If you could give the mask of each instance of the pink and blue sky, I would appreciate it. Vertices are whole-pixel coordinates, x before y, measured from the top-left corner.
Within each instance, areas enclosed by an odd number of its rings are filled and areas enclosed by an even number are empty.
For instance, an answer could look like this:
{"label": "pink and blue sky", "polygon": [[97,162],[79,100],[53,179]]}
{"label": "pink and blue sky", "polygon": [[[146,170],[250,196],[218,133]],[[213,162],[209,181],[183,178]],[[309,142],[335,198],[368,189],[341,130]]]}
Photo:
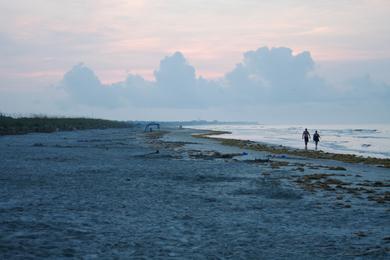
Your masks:
{"label": "pink and blue sky", "polygon": [[161,120],[200,119],[274,121],[303,121],[298,117],[290,117],[299,114],[318,115],[318,121],[343,122],[345,118],[352,122],[390,122],[388,102],[383,98],[390,97],[390,0],[317,0],[283,0],[267,1],[245,0],[41,0],[0,0],[0,111],[8,113],[40,113],[58,115],[80,115],[124,119],[157,119]]}

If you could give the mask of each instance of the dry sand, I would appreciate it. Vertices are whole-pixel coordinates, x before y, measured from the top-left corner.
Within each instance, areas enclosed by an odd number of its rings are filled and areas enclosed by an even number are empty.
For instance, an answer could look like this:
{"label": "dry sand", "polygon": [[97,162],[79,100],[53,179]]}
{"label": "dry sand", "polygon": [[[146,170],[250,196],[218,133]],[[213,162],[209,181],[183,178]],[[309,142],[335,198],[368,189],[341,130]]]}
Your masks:
{"label": "dry sand", "polygon": [[[191,137],[197,130],[183,129],[160,133],[144,134],[141,128],[64,132],[0,137],[0,258],[5,259],[52,258],[72,257],[86,259],[101,258],[145,259],[149,258],[212,259],[327,258],[337,259],[374,258],[388,258],[390,250],[390,215],[389,200],[390,170],[370,165],[354,164],[269,154],[220,145],[217,141]],[[244,151],[248,155],[240,156]]]}

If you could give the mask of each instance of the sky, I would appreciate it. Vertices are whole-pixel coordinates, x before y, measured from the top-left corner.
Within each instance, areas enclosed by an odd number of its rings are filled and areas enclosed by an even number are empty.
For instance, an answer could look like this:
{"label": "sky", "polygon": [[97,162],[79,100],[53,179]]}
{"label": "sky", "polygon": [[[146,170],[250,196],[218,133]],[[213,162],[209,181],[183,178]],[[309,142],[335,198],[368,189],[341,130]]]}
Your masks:
{"label": "sky", "polygon": [[17,115],[38,114],[99,117],[124,120],[191,120],[195,119],[249,121],[272,123],[390,123],[390,72],[390,0],[281,0],[269,1],[247,0],[41,0],[0,0],[0,112]]}

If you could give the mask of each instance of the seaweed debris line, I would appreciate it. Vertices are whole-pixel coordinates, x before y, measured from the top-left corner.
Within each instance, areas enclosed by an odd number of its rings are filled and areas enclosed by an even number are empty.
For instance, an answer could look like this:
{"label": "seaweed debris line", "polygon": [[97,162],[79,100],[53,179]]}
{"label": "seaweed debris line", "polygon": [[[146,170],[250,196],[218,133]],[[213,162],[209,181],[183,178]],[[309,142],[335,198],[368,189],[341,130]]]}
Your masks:
{"label": "seaweed debris line", "polygon": [[48,258],[172,258],[220,258],[229,259],[288,258],[296,259],[309,258],[388,258],[390,250],[389,207],[390,192],[389,169],[369,164],[353,163],[292,155],[280,156],[277,152],[249,149],[252,143],[239,143],[235,146],[210,138],[193,137],[207,132],[190,129],[166,129],[149,132],[140,127],[107,129],[1,136],[0,141],[0,233],[0,255],[1,259]]}

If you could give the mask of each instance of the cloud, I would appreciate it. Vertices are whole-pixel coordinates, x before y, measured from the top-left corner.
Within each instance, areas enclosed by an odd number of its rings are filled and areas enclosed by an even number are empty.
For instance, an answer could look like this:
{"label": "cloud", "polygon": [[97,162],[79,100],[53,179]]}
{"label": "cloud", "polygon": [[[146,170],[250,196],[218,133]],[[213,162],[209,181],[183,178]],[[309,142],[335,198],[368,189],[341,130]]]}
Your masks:
{"label": "cloud", "polygon": [[159,69],[154,72],[155,78],[155,105],[164,107],[194,109],[203,108],[218,105],[226,104],[228,92],[224,91],[223,80],[208,80],[201,77],[197,77],[195,68],[190,64],[181,52],[175,52],[173,55],[165,57],[160,63]]}
{"label": "cloud", "polygon": [[108,86],[118,99],[121,100],[121,104],[126,105],[138,106],[143,107],[147,107],[154,106],[154,102],[156,89],[156,87],[154,83],[146,80],[142,77],[138,75],[133,74],[129,74],[125,81],[112,84]]}
{"label": "cloud", "polygon": [[347,81],[346,83],[348,87],[348,91],[345,93],[345,97],[349,100],[353,100],[358,101],[362,100],[383,101],[390,107],[390,103],[386,101],[390,100],[390,85],[379,81],[375,80],[368,74],[362,76],[353,78]]}
{"label": "cloud", "polygon": [[328,111],[352,111],[359,111],[362,115],[372,113],[372,106],[379,102],[384,107],[390,95],[390,89],[389,85],[374,81],[368,76],[353,79],[344,84],[349,85],[349,90],[345,92],[336,92],[333,87],[322,78],[314,74],[315,63],[308,51],[295,54],[288,48],[270,48],[265,47],[252,51],[244,52],[242,61],[222,78],[215,80],[210,80],[196,76],[196,70],[179,51],[162,59],[159,66],[154,72],[155,80],[149,81],[138,75],[129,74],[124,81],[108,85],[102,84],[94,72],[83,64],[78,64],[65,74],[60,84],[74,104],[79,104],[93,107],[114,108],[126,108],[170,110],[174,109],[190,111],[223,111],[225,107],[231,111],[252,111],[259,116],[271,116],[264,111],[270,110],[274,115],[282,115],[288,119],[290,113],[303,114],[312,117],[322,116],[324,118],[331,118]]}
{"label": "cloud", "polygon": [[206,98],[205,98],[207,91],[213,84],[204,79],[196,77],[195,68],[189,64],[185,58],[179,51],[172,55],[168,56],[161,60],[159,68],[154,73],[155,77],[155,81],[149,81],[138,75],[129,74],[125,81],[112,84],[102,84],[94,72],[83,64],[78,64],[65,74],[60,85],[74,102],[84,105],[108,107],[128,106],[182,108],[193,108],[204,107]]}
{"label": "cloud", "polygon": [[84,65],[85,64],[80,63],[67,72],[60,83],[60,88],[64,89],[65,91],[70,97],[73,102],[85,105],[96,106],[109,107],[115,107],[119,105],[117,95],[108,87],[103,85],[93,71]]}
{"label": "cloud", "polygon": [[197,91],[197,80],[194,67],[189,64],[181,52],[177,52],[172,55],[168,56],[161,60],[159,68],[154,72],[156,89],[157,89],[156,98],[159,104],[163,106],[179,107],[188,106],[192,106],[193,103],[199,102],[199,97]]}
{"label": "cloud", "polygon": [[184,57],[181,52],[177,52],[170,56],[166,57],[160,62],[160,66],[158,70],[154,72],[155,77],[157,85],[165,89],[172,89],[176,91],[181,91],[186,89],[190,89],[196,86],[196,79],[195,70],[193,66],[189,65]]}
{"label": "cloud", "polygon": [[325,90],[325,82],[320,78],[311,74],[314,68],[314,62],[309,52],[304,52],[294,55],[291,49],[282,47],[280,48],[270,48],[265,47],[244,53],[244,58],[242,62],[238,64],[235,69],[227,74],[226,78],[229,86],[239,90],[240,96],[246,96],[250,94],[254,101],[270,102],[281,101],[312,101],[318,97],[318,93]]}

